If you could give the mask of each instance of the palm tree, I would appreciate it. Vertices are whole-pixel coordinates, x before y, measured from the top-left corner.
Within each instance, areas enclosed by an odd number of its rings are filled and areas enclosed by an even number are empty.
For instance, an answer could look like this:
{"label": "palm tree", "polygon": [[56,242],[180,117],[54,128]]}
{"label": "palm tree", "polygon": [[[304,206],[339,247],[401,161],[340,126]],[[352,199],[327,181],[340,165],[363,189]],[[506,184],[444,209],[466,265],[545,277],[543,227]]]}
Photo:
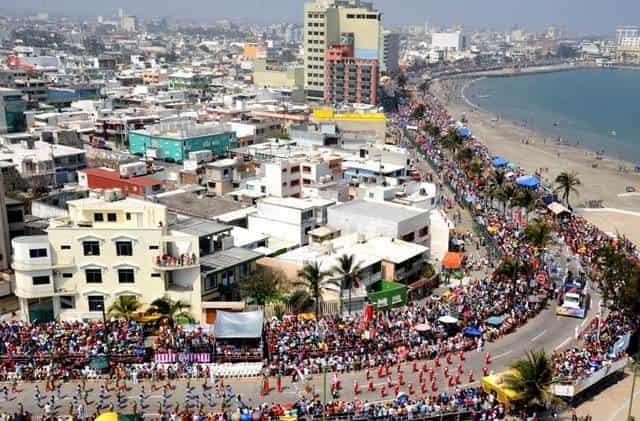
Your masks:
{"label": "palm tree", "polygon": [[551,241],[553,229],[548,223],[539,219],[537,219],[528,224],[525,230],[525,236],[530,245],[540,252],[539,258],[541,265],[545,247]]}
{"label": "palm tree", "polygon": [[[314,301],[308,291],[304,289],[298,289],[293,292],[287,299],[287,303],[290,307],[291,311],[295,314],[305,312],[314,305]],[[317,321],[317,314],[316,319]]]}
{"label": "palm tree", "polygon": [[455,157],[458,161],[464,162],[468,162],[472,160],[474,155],[473,151],[471,148],[465,147],[467,148],[464,148],[459,151],[458,152]]}
{"label": "palm tree", "polygon": [[478,178],[482,175],[483,171],[483,165],[481,161],[477,159],[473,159],[469,164],[468,169],[467,171],[472,178]]}
{"label": "palm tree", "polygon": [[107,311],[108,316],[127,320],[131,320],[134,314],[139,310],[142,305],[139,301],[138,298],[132,295],[121,295],[110,305]]}
{"label": "palm tree", "polygon": [[529,212],[534,209],[537,201],[536,195],[529,189],[523,189],[521,188],[516,191],[513,198],[512,203],[515,206],[525,209],[525,214],[527,221]]}
{"label": "palm tree", "polygon": [[430,136],[434,139],[439,139],[439,138],[441,134],[441,127],[436,124],[431,124],[431,125],[427,131]]}
{"label": "palm tree", "polygon": [[537,351],[531,350],[521,359],[514,362],[511,366],[512,371],[505,376],[505,383],[507,387],[520,395],[522,400],[528,405],[544,405],[553,400],[549,388],[553,380],[552,368],[552,364],[550,359],[543,350]]}
{"label": "palm tree", "polygon": [[567,205],[567,207],[571,208],[569,200],[571,194],[580,195],[577,186],[581,186],[581,182],[576,172],[566,172],[566,171],[559,174],[555,179],[556,187],[555,192],[561,192],[563,199]]}
{"label": "palm tree", "polygon": [[460,134],[455,128],[450,128],[445,136],[441,138],[442,145],[443,147],[452,151],[454,155],[458,149],[462,146],[464,142],[464,138]]}
{"label": "palm tree", "polygon": [[340,301],[342,304],[342,290],[347,289],[348,291],[348,311],[351,315],[352,288],[357,285],[357,279],[362,269],[359,263],[355,262],[354,255],[343,254],[338,259],[338,261],[332,271],[339,276],[342,281],[340,287]]}
{"label": "palm tree", "polygon": [[530,263],[519,258],[513,257],[505,257],[501,262],[499,266],[495,272],[497,276],[508,279],[512,278],[515,285],[520,275],[528,275],[532,272],[532,268]]}
{"label": "palm tree", "polygon": [[177,321],[182,321],[190,323],[194,322],[194,319],[188,309],[190,308],[190,304],[180,300],[174,300],[169,297],[165,296],[152,301],[150,308],[150,312],[158,313],[168,318],[171,324]]}
{"label": "palm tree", "polygon": [[509,184],[506,184],[492,190],[492,197],[499,201],[503,206],[503,211],[506,215],[507,208],[513,197],[515,193],[515,190],[513,186]]}
{"label": "palm tree", "polygon": [[285,281],[285,277],[282,271],[273,269],[269,267],[260,266],[253,274],[240,282],[238,286],[241,294],[243,298],[249,298],[253,299],[254,303],[258,305],[263,305],[278,298],[281,293],[281,288]]}
{"label": "palm tree", "polygon": [[319,320],[322,295],[322,289],[330,285],[340,286],[339,281],[324,279],[332,273],[329,271],[322,271],[318,262],[315,261],[305,265],[298,273],[300,280],[296,284],[305,286],[309,291],[312,297],[315,301],[315,312],[316,320]]}
{"label": "palm tree", "polygon": [[496,170],[493,176],[493,180],[496,185],[496,186],[500,187],[503,185],[506,180],[506,176],[504,172],[502,171]]}

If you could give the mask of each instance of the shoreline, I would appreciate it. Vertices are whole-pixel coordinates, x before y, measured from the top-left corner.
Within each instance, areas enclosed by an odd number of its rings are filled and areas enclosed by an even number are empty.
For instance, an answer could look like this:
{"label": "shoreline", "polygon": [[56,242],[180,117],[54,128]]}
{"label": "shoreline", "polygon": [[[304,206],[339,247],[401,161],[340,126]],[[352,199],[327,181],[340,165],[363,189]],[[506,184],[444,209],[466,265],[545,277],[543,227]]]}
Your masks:
{"label": "shoreline", "polygon": [[[576,208],[581,208],[590,201],[602,201],[602,207],[634,212],[640,211],[640,195],[628,194],[625,189],[628,185],[640,190],[640,174],[633,172],[634,164],[606,156],[602,159],[596,159],[596,153],[585,147],[560,143],[550,140],[548,135],[519,125],[512,121],[504,119],[495,120],[494,114],[474,104],[464,96],[464,89],[471,83],[482,78],[470,77],[465,79],[442,79],[434,80],[430,89],[454,119],[459,120],[465,116],[470,131],[487,146],[491,152],[519,165],[529,172],[540,172],[543,181],[552,185],[556,176],[563,171],[576,171],[582,183],[579,189],[579,195],[571,198],[572,205]],[[621,232],[640,245],[640,216],[621,219],[611,212],[610,216],[613,220],[609,223],[600,217],[596,223],[605,232]],[[589,220],[605,213],[583,213]]]}

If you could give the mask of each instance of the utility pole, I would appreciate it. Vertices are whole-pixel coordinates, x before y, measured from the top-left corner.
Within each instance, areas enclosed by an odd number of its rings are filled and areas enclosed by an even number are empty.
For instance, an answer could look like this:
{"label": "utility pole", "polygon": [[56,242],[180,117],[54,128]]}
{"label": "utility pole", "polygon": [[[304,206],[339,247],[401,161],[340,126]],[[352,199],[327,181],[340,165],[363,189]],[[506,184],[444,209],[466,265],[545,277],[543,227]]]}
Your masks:
{"label": "utility pole", "polygon": [[637,362],[632,360],[632,365],[633,369],[632,374],[633,377],[632,382],[631,392],[630,396],[628,412],[627,417],[627,421],[632,421],[633,419],[632,415],[632,410],[634,395],[636,380],[637,370],[638,366]]}
{"label": "utility pole", "polygon": [[327,361],[324,361],[323,370],[323,412],[322,410],[323,417],[323,421],[326,421],[326,416],[327,394]]}

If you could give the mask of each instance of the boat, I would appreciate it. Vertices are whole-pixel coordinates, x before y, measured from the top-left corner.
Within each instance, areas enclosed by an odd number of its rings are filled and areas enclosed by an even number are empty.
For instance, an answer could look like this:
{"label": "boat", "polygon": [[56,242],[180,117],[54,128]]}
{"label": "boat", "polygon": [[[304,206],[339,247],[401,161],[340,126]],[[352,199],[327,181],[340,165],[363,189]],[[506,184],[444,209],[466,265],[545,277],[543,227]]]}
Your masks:
{"label": "boat", "polygon": [[617,132],[615,130],[611,130],[610,133],[610,135],[615,137],[616,135],[617,137]]}
{"label": "boat", "polygon": [[477,95],[477,98],[482,99],[490,98],[489,97],[489,95]]}

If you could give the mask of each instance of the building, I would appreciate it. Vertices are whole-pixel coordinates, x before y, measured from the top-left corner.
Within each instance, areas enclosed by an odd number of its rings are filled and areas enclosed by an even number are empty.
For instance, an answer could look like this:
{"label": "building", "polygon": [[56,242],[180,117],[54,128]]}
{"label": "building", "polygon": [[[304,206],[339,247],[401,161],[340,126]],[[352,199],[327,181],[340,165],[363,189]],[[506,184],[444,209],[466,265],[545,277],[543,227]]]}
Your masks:
{"label": "building", "polygon": [[26,131],[26,120],[25,116],[26,104],[22,97],[22,93],[18,90],[5,88],[0,87],[0,134],[20,132]]}
{"label": "building", "polygon": [[124,195],[146,197],[162,192],[163,188],[163,181],[149,176],[122,178],[119,171],[108,168],[89,168],[78,171],[78,184],[83,187],[90,189],[119,189]]}
{"label": "building", "polygon": [[28,321],[101,319],[103,309],[107,310],[113,301],[123,295],[135,296],[145,305],[164,296],[189,303],[192,316],[198,320],[201,314],[199,249],[198,237],[168,228],[166,208],[161,205],[134,199],[117,200],[117,196],[100,198],[88,198],[68,202],[69,216],[52,220],[45,235],[13,238],[15,281],[15,293],[19,301],[22,318]]}
{"label": "building", "polygon": [[361,200],[355,200],[330,207],[327,212],[327,224],[334,229],[338,229],[344,234],[364,232],[373,235],[383,236],[421,244],[427,243],[429,236],[429,211],[427,210],[392,203]]}
{"label": "building", "polygon": [[466,49],[466,38],[462,31],[455,31],[453,32],[436,32],[432,33],[432,41],[431,45],[432,49],[447,51],[461,52]]}
{"label": "building", "polygon": [[272,64],[263,59],[254,60],[253,80],[253,84],[259,87],[275,88],[302,89],[304,85],[304,67],[297,63]]}
{"label": "building", "polygon": [[374,9],[372,3],[364,2],[357,0],[318,0],[314,2],[305,4],[304,11],[304,43],[305,90],[309,100],[321,101],[324,97],[325,87],[325,74],[327,70],[324,64],[326,51],[329,47],[340,43],[341,33],[352,33],[354,38],[354,59],[378,59],[380,47],[381,15],[378,11]]}
{"label": "building", "polygon": [[325,49],[324,72],[324,102],[329,104],[342,103],[355,103],[376,105],[379,72],[378,65],[378,59],[360,58],[355,57],[355,35],[351,33],[343,33],[339,44],[332,45]]}
{"label": "building", "polygon": [[617,28],[616,43],[616,59],[619,63],[640,64],[640,26],[626,26]]}
{"label": "building", "polygon": [[9,233],[9,225],[6,208],[6,204],[4,180],[2,171],[0,171],[0,272],[7,270],[9,266],[11,254],[11,249]]}
{"label": "building", "polygon": [[400,49],[400,35],[401,34],[387,30],[381,32],[382,41],[381,39],[381,52],[379,62],[380,71],[382,74],[393,75],[399,71]]}
{"label": "building", "polygon": [[22,140],[12,143],[12,135],[4,135],[2,142],[3,147],[0,151],[0,161],[11,163],[23,179],[32,187],[49,187],[63,185],[77,180],[77,171],[86,167],[85,150],[63,145],[49,143],[30,139]]}
{"label": "building", "polygon": [[265,59],[267,55],[267,45],[263,43],[252,43],[248,42],[244,44],[242,57],[247,60],[252,60]]}
{"label": "building", "polygon": [[126,32],[135,32],[136,28],[137,20],[135,16],[122,16],[121,21],[121,29]]}
{"label": "building", "polygon": [[213,74],[207,73],[198,73],[187,71],[179,71],[169,75],[169,90],[185,90],[198,91],[202,92],[208,88],[213,78]]}
{"label": "building", "polygon": [[224,156],[230,148],[235,148],[237,143],[235,134],[227,124],[197,124],[190,121],[181,121],[177,122],[165,122],[154,125],[142,130],[129,131],[129,151],[134,154],[175,162],[182,162],[189,158],[189,153],[204,150],[210,150],[217,156]]}
{"label": "building", "polygon": [[204,300],[221,300],[228,301],[241,299],[238,283],[242,281],[252,274],[255,270],[255,262],[263,256],[263,254],[246,248],[234,247],[202,258],[201,262],[203,279],[202,286],[202,296]]}
{"label": "building", "polygon": [[210,193],[221,196],[226,194],[232,191],[239,186],[238,180],[239,178],[240,161],[234,158],[218,160],[205,165],[207,190]]}
{"label": "building", "polygon": [[257,201],[257,212],[248,216],[248,230],[260,233],[299,245],[309,244],[309,231],[327,223],[327,209],[335,203],[329,200],[319,199],[279,198],[268,198]]}
{"label": "building", "polygon": [[48,98],[48,83],[45,79],[41,78],[38,72],[33,71],[22,68],[14,68],[10,69],[0,70],[0,85],[20,91],[27,102],[29,107],[36,108],[39,103],[46,103]]}

